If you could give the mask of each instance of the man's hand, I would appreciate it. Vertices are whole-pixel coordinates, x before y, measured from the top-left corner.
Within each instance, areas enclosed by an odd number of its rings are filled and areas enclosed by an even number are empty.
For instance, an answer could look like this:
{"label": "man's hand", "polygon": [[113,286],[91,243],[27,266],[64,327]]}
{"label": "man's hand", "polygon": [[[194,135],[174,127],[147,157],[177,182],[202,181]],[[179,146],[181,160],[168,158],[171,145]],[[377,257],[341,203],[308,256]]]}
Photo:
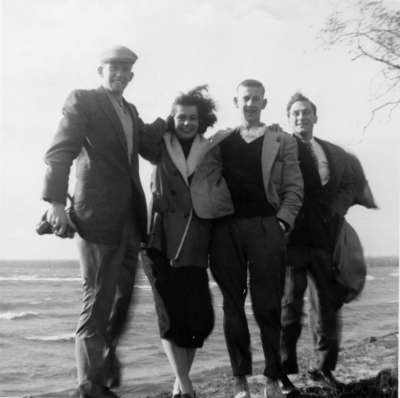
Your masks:
{"label": "man's hand", "polygon": [[217,134],[226,133],[230,132],[234,129],[230,128],[224,128],[226,129],[221,129],[217,131],[217,132],[213,134],[213,136]]}
{"label": "man's hand", "polygon": [[278,220],[278,222],[283,231],[283,232],[287,232],[287,228],[285,224],[285,223],[280,220]]}
{"label": "man's hand", "polygon": [[64,237],[67,229],[68,224],[68,219],[65,210],[65,204],[55,202],[50,204],[47,214],[46,219],[51,225],[53,229],[53,233],[58,236]]}
{"label": "man's hand", "polygon": [[270,124],[272,125],[267,126],[268,129],[272,131],[277,133],[278,132],[282,132],[284,131],[280,125],[276,123],[274,124]]}

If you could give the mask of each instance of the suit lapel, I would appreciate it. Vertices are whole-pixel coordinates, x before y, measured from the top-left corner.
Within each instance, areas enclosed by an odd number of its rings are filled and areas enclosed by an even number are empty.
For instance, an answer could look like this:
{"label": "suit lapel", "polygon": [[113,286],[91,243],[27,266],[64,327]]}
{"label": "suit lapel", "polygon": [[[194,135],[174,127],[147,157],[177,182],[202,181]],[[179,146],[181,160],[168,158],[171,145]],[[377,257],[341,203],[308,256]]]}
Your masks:
{"label": "suit lapel", "polygon": [[197,166],[199,165],[205,154],[211,147],[210,142],[201,135],[196,135],[196,136],[192,144],[192,146],[186,162],[187,162],[187,166],[188,176],[191,176],[194,172]]}
{"label": "suit lapel", "polygon": [[188,178],[187,162],[185,157],[181,146],[178,140],[174,134],[166,132],[163,137],[166,148],[169,155],[172,161],[176,167],[183,178],[186,184],[189,185]]}
{"label": "suit lapel", "polygon": [[328,183],[332,186],[336,186],[337,181],[338,181],[343,169],[342,166],[343,166],[342,162],[338,161],[338,158],[334,147],[327,142],[318,138],[314,137],[314,138],[322,147],[328,160],[330,176],[330,179]]}
{"label": "suit lapel", "polygon": [[100,87],[97,91],[98,95],[98,99],[100,104],[103,111],[108,117],[114,127],[114,129],[121,144],[122,145],[126,155],[128,158],[128,151],[126,139],[121,122],[104,88]]}
{"label": "suit lapel", "polygon": [[203,158],[206,153],[211,147],[210,141],[199,135],[196,135],[193,141],[188,157],[185,158],[182,148],[176,136],[170,133],[166,133],[163,137],[167,151],[172,161],[182,176],[186,184],[189,185],[189,178],[194,172],[196,168]]}
{"label": "suit lapel", "polygon": [[273,132],[266,128],[263,141],[262,153],[262,157],[261,161],[262,165],[262,169],[264,184],[265,188],[267,188],[270,178],[271,170],[273,165],[275,161],[276,156],[280,147],[280,139],[279,135]]}

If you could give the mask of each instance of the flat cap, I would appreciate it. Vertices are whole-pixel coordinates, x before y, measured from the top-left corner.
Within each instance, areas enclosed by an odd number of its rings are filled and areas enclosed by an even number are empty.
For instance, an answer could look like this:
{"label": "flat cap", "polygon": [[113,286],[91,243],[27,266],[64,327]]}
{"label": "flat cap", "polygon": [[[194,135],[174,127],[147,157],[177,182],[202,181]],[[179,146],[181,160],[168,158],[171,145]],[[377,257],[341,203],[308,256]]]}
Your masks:
{"label": "flat cap", "polygon": [[128,48],[124,46],[113,46],[107,50],[102,53],[100,57],[100,61],[103,65],[103,63],[109,63],[113,61],[124,62],[134,64],[138,57],[133,51]]}

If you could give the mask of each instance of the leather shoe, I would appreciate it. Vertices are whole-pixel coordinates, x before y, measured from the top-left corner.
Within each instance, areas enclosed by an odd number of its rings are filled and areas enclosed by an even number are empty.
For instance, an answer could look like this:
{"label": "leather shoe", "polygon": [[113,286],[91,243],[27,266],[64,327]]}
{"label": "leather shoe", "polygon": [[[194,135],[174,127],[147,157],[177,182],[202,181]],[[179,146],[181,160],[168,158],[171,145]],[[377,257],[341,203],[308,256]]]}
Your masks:
{"label": "leather shoe", "polygon": [[288,395],[292,396],[297,393],[299,392],[298,388],[294,385],[286,374],[284,374],[280,377],[281,385],[281,390],[284,395]]}
{"label": "leather shoe", "polygon": [[251,398],[251,393],[250,395],[249,387],[246,376],[234,376],[234,398]]}
{"label": "leather shoe", "polygon": [[266,385],[264,391],[264,398],[284,398],[284,396],[277,380],[271,380],[266,382]]}
{"label": "leather shoe", "polygon": [[344,384],[338,381],[334,376],[331,371],[324,371],[316,369],[312,369],[308,371],[308,374],[311,380],[318,382],[327,387],[336,390],[344,388]]}
{"label": "leather shoe", "polygon": [[115,350],[110,348],[107,356],[105,360],[106,365],[108,370],[108,374],[107,385],[110,388],[116,388],[120,386],[121,384],[121,364],[116,354]]}
{"label": "leather shoe", "polygon": [[196,395],[194,391],[193,394],[194,395],[187,393],[181,394],[180,397],[183,398],[196,398]]}
{"label": "leather shoe", "polygon": [[96,384],[89,382],[90,383],[86,383],[79,386],[79,390],[80,398],[118,398],[118,396],[108,388],[107,387]]}

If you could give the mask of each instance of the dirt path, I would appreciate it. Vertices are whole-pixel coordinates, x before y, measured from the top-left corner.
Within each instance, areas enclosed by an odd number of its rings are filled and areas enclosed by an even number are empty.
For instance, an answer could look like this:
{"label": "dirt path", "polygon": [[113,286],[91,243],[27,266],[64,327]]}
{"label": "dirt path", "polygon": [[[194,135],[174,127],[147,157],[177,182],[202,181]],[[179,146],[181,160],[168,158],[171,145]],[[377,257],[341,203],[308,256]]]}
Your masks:
{"label": "dirt path", "polygon": [[[300,373],[294,380],[295,384],[300,388],[299,398],[397,398],[398,333],[392,333],[379,337],[371,337],[351,347],[345,347],[341,350],[339,365],[334,373],[338,379],[346,384],[344,390],[339,392],[333,392],[322,388],[310,382],[304,373]],[[232,397],[230,370],[227,368],[212,370],[194,377],[194,381],[198,398],[228,398]],[[262,364],[258,363],[255,367],[255,376],[250,377],[249,381],[253,398],[263,398],[263,386]],[[121,398],[167,398],[171,395],[167,392],[150,395],[137,395],[127,390]],[[311,351],[303,349],[300,356],[300,369],[306,370],[311,357]]]}
{"label": "dirt path", "polygon": [[[304,373],[300,373],[293,381],[300,389],[300,393],[297,398],[397,398],[398,384],[397,374],[398,352],[398,333],[391,333],[380,337],[371,337],[362,341],[356,345],[343,347],[340,355],[339,364],[335,372],[336,377],[346,384],[343,391],[333,392],[315,385],[310,382]],[[193,376],[194,385],[197,392],[197,398],[232,398],[230,368],[227,366],[222,368],[214,369]],[[169,385],[158,385],[156,381],[152,385],[130,386],[124,386],[118,393],[121,398],[170,398]],[[253,398],[263,398],[263,388],[262,363],[256,363],[254,367],[254,376],[248,378]],[[305,372],[311,357],[311,351],[303,348],[299,354],[299,368]],[[72,390],[57,393],[37,395],[36,398],[70,398]]]}

